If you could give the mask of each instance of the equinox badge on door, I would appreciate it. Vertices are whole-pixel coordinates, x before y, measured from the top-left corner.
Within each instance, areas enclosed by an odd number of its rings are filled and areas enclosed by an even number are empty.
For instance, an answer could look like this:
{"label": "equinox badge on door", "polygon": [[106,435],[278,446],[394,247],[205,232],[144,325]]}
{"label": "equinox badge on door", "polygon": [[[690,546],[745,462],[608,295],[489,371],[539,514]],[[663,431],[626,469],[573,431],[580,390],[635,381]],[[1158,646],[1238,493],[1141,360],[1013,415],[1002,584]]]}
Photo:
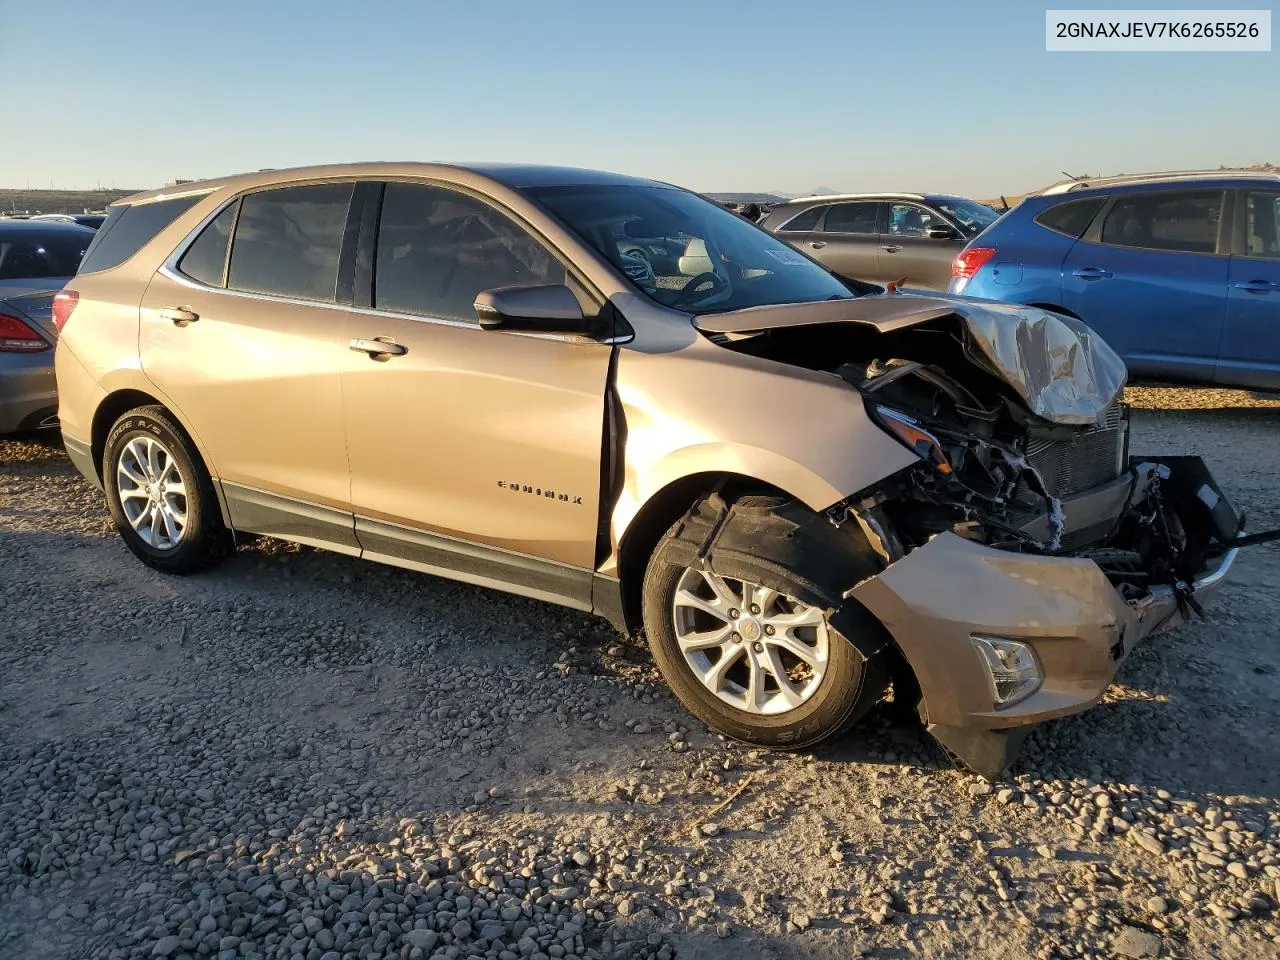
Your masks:
{"label": "equinox badge on door", "polygon": [[583,503],[582,497],[559,492],[530,485],[498,480],[497,486],[515,493],[521,493],[578,505]]}

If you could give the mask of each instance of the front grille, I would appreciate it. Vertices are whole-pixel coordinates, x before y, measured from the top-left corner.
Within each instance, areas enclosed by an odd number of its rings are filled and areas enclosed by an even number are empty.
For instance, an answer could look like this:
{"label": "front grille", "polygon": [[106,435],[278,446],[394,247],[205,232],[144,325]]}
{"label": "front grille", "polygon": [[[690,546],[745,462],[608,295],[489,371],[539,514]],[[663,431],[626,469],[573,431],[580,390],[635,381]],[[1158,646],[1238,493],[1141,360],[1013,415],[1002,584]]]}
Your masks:
{"label": "front grille", "polygon": [[1115,479],[1125,467],[1128,422],[1122,404],[1116,403],[1107,410],[1097,425],[1069,440],[1032,440],[1027,444],[1026,459],[1041,475],[1049,492],[1056,497],[1065,498]]}

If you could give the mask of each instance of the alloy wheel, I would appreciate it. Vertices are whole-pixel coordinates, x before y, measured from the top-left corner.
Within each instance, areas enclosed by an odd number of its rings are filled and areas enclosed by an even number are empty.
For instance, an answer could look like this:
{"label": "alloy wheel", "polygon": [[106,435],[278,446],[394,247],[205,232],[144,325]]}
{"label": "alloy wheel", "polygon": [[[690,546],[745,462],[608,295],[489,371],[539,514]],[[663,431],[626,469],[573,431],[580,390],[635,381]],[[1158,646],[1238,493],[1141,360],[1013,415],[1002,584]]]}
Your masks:
{"label": "alloy wheel", "polygon": [[126,519],[145,544],[155,550],[168,551],[177,547],[186,531],[188,506],[186,482],[171,451],[161,442],[150,436],[136,436],[128,441],[121,450],[116,462],[116,477],[118,494]]}
{"label": "alloy wheel", "polygon": [[701,683],[720,700],[733,707],[756,715],[783,714],[806,703],[820,687],[828,664],[829,630],[823,610],[750,581],[721,577],[709,570],[686,568],[678,580],[671,605],[677,643],[686,663]]}

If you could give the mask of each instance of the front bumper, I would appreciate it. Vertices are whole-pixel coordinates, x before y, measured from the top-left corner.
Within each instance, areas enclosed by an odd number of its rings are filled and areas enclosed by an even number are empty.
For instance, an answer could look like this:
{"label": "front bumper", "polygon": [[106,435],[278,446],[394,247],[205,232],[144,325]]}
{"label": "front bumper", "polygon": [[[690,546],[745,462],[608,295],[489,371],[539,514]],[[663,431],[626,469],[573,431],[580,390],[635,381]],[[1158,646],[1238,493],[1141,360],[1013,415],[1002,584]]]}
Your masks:
{"label": "front bumper", "polygon": [[[1100,569],[1091,560],[1008,553],[945,532],[858,587],[851,594],[886,626],[915,672],[921,688],[928,723],[952,727],[1009,728],[1082,711],[1097,701],[1112,681],[1117,670],[1140,640],[1168,625],[1179,609],[1172,589],[1160,586],[1140,601],[1125,602]],[[1005,709],[995,707],[990,678],[969,640],[972,634],[1013,638],[1031,645],[1045,677],[1037,692]],[[1216,593],[1238,553],[1233,549],[1194,582],[1194,597],[1203,605]]]}

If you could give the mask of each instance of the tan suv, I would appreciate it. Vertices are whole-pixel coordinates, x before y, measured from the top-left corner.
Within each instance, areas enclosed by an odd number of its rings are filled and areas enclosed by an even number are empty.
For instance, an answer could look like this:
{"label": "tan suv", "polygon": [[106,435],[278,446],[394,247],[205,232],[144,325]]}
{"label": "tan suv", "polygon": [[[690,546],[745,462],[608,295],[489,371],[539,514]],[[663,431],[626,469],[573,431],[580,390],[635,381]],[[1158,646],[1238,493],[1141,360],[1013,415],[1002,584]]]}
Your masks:
{"label": "tan suv", "polygon": [[516,166],[365,164],[256,173],[138,195],[113,205],[76,278],[57,298],[59,414],[68,452],[85,476],[102,486],[122,538],[144,563],[172,573],[196,572],[227,555],[237,532],[270,535],[589,610],[647,636],[658,665],[686,707],[730,736],[772,746],[802,747],[841,731],[884,695],[917,706],[933,735],[977,769],[993,771],[1008,763],[1029,723],[1081,710],[1097,700],[1135,642],[1209,596],[1232,562],[1239,521],[1198,459],[1128,457],[1123,364],[1083,325],[1036,309],[890,293],[837,275],[721,206],[670,185],[589,171]]}

